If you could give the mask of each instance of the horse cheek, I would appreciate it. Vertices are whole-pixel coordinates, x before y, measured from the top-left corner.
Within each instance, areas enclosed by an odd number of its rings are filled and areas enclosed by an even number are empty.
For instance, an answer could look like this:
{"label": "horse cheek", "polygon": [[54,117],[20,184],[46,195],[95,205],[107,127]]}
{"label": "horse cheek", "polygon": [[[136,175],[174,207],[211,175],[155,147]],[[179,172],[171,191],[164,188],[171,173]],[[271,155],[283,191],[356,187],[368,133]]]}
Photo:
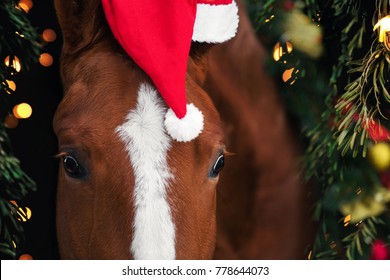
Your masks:
{"label": "horse cheek", "polygon": [[89,196],[81,195],[77,190],[73,190],[75,186],[69,186],[63,176],[60,176],[59,180],[57,196],[57,211],[56,215],[57,231],[60,254],[62,259],[85,259],[89,257],[88,254],[89,232],[92,227],[91,221],[88,217],[88,211],[87,206],[92,204],[93,197]]}

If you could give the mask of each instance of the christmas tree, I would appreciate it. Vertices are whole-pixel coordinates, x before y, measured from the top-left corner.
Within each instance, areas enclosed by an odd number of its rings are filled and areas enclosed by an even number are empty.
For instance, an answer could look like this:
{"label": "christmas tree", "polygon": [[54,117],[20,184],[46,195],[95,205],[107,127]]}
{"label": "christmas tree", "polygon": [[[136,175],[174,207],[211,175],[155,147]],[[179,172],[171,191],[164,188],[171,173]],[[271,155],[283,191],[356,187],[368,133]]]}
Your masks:
{"label": "christmas tree", "polygon": [[[19,249],[24,239],[22,222],[27,220],[31,213],[29,209],[23,206],[23,198],[31,191],[35,189],[35,184],[21,169],[19,160],[13,156],[10,141],[7,135],[6,126],[10,126],[15,120],[15,114],[17,114],[17,110],[12,115],[9,101],[9,97],[14,93],[16,86],[13,80],[16,75],[21,71],[27,71],[30,64],[37,62],[40,52],[40,47],[38,34],[27,19],[25,11],[18,4],[19,1],[11,0],[0,1],[0,60],[5,62],[0,64],[0,254],[2,259],[7,258],[17,258],[20,253]],[[18,110],[21,114],[26,112]]]}
{"label": "christmas tree", "polygon": [[317,188],[312,190],[316,200],[313,210],[313,217],[319,223],[314,243],[308,251],[308,259],[390,259],[390,213],[388,209],[390,198],[390,93],[389,71],[390,61],[390,0],[367,1],[361,0],[307,0],[303,1],[281,0],[261,0],[248,2],[252,18],[258,32],[269,52],[269,59],[266,66],[277,81],[289,111],[301,130],[302,140],[305,151],[303,162],[305,175]]}

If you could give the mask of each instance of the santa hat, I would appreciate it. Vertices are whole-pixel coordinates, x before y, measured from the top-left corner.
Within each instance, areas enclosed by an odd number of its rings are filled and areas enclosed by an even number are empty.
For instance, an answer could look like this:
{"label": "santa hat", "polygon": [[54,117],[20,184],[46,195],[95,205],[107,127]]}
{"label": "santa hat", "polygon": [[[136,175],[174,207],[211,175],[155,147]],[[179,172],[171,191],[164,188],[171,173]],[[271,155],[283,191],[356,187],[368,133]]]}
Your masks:
{"label": "santa hat", "polygon": [[220,43],[228,40],[235,36],[238,25],[238,9],[236,3],[232,0],[102,0],[104,12],[113,35],[127,53],[150,77],[169,108],[165,120],[166,131],[174,140],[186,142],[198,137],[203,128],[203,114],[192,104],[186,104],[186,73],[191,41],[214,43]]}

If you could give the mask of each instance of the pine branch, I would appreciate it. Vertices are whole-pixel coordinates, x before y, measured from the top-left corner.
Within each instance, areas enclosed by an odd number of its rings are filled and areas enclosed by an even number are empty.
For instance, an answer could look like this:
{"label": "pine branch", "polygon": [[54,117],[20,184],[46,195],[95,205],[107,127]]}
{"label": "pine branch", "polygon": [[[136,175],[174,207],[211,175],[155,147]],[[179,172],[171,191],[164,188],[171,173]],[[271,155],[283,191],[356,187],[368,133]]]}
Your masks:
{"label": "pine branch", "polygon": [[351,149],[353,157],[356,157],[359,151],[362,150],[362,156],[365,157],[367,148],[368,136],[367,130],[372,122],[382,120],[387,122],[387,117],[382,111],[390,101],[390,96],[387,87],[386,79],[388,80],[390,53],[380,44],[375,44],[375,49],[367,54],[363,59],[351,62],[346,65],[352,67],[348,72],[349,75],[358,74],[357,78],[347,85],[344,93],[340,98],[335,107],[339,121],[335,135],[337,138],[339,148],[343,156]]}
{"label": "pine branch", "polygon": [[[23,231],[23,227],[20,220],[19,208],[9,201],[20,201],[31,191],[36,189],[35,183],[21,169],[19,160],[13,156],[9,138],[8,137],[3,123],[3,119],[7,113],[8,108],[4,108],[4,104],[7,104],[8,94],[12,92],[8,84],[7,80],[11,80],[18,73],[18,69],[13,66],[17,56],[23,70],[28,70],[29,65],[38,61],[41,45],[41,40],[36,31],[31,25],[24,11],[16,6],[18,1],[14,0],[4,0],[0,2],[0,104],[5,110],[0,112],[0,254],[2,259],[7,258],[13,258],[17,257],[19,247],[24,240]],[[6,57],[8,57],[8,67],[4,62]]]}
{"label": "pine branch", "polygon": [[5,131],[4,125],[0,121],[0,206],[0,253],[3,259],[9,257],[14,258],[17,254],[18,247],[23,241],[23,229],[18,212],[18,207],[11,203],[11,200],[19,202],[30,192],[36,190],[36,185],[21,168],[18,160],[12,156],[12,152],[8,137]]}
{"label": "pine branch", "polygon": [[360,258],[365,255],[369,255],[369,250],[370,248],[366,245],[370,245],[377,237],[376,225],[384,222],[380,218],[371,217],[361,222],[356,226],[357,230],[353,232],[344,238],[342,242],[346,244],[345,247],[345,252],[346,258],[351,260]]}
{"label": "pine branch", "polygon": [[[7,92],[13,92],[6,81],[7,80],[12,80],[12,77],[18,73],[14,67],[12,67],[15,56],[19,58],[22,69],[28,70],[30,65],[37,62],[40,52],[42,41],[37,32],[31,25],[25,12],[20,8],[18,8],[16,0],[4,0],[0,2],[0,63],[0,102],[4,102]],[[8,66],[3,62],[8,55],[10,59]],[[0,117],[4,116],[5,112],[0,112]]]}

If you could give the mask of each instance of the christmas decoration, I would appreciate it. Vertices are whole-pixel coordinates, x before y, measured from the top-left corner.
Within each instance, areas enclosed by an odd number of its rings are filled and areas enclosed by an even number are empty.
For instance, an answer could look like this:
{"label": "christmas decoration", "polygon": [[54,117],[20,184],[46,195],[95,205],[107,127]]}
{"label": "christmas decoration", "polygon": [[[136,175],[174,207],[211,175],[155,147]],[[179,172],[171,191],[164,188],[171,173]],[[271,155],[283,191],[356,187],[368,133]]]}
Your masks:
{"label": "christmas decoration", "polygon": [[384,171],[390,168],[390,144],[385,142],[381,142],[371,146],[369,149],[369,153],[368,153],[370,161],[377,171]]}
{"label": "christmas decoration", "polygon": [[[379,259],[377,252],[381,250],[376,240],[381,240],[388,245],[390,241],[390,196],[389,189],[390,145],[389,120],[390,114],[389,73],[390,59],[389,34],[390,0],[367,1],[339,0],[326,1],[316,0],[299,1],[285,0],[248,0],[254,23],[267,49],[274,59],[268,61],[266,67],[279,83],[281,92],[288,110],[302,131],[302,142],[305,150],[303,161],[306,178],[317,185],[319,189],[312,189],[315,196],[313,219],[318,222],[318,229],[309,254],[309,259]],[[287,48],[287,42],[292,45]]]}
{"label": "christmas decoration", "polygon": [[19,260],[32,260],[33,259],[31,255],[27,254],[22,254],[19,258]]}
{"label": "christmas decoration", "polygon": [[375,142],[375,143],[379,141],[390,141],[390,132],[380,124],[378,122],[372,121],[370,122],[368,122],[364,127],[367,131],[371,140]]}
{"label": "christmas decoration", "polygon": [[377,187],[370,195],[360,195],[360,197],[348,203],[342,204],[340,207],[340,211],[343,215],[348,216],[351,223],[356,223],[369,217],[374,216],[378,216],[386,210],[386,205],[390,200],[390,192],[386,189],[381,187]]}
{"label": "christmas decoration", "polygon": [[226,41],[234,37],[238,26],[238,9],[236,4],[233,0],[193,1],[172,1],[144,0],[140,1],[104,0],[102,2],[107,20],[114,36],[127,53],[148,75],[152,80],[169,107],[165,123],[168,132],[173,139],[184,142],[190,141],[198,136],[203,128],[203,115],[194,105],[186,103],[186,80],[187,62],[192,41],[214,43]]}
{"label": "christmas decoration", "polygon": [[384,172],[380,174],[380,180],[383,186],[387,188],[389,191],[390,189],[390,170],[385,172]]}
{"label": "christmas decoration", "polygon": [[375,240],[372,246],[371,259],[376,260],[387,260],[390,258],[390,254],[388,246],[381,240]]}
{"label": "christmas decoration", "polygon": [[[16,126],[18,121],[10,112],[11,109],[8,100],[9,96],[14,93],[16,89],[16,85],[13,80],[16,75],[29,69],[29,65],[37,61],[40,49],[40,41],[35,29],[30,24],[26,16],[25,11],[32,8],[32,1],[25,1],[19,6],[18,1],[12,0],[5,0],[0,2],[0,60],[5,62],[0,64],[0,228],[0,254],[2,259],[7,258],[16,258],[20,252],[20,246],[24,241],[22,221],[27,221],[32,211],[27,208],[18,206],[27,194],[35,189],[35,183],[21,170],[20,163],[13,155],[9,139],[6,132],[6,127],[10,128]],[[26,105],[20,107],[21,111],[16,110],[20,118],[27,117],[25,109]]]}
{"label": "christmas decoration", "polygon": [[389,15],[380,19],[376,25],[374,26],[373,30],[379,29],[379,42],[384,43],[384,44],[389,51],[390,51],[389,39],[387,34],[390,30],[390,15]]}
{"label": "christmas decoration", "polygon": [[286,40],[288,40],[298,49],[309,56],[314,58],[318,58],[323,51],[322,40],[322,32],[319,26],[314,23],[309,17],[302,12],[301,7],[296,7],[301,5],[295,5],[293,9],[289,12],[287,17],[285,20],[285,27],[286,31],[282,36]]}

